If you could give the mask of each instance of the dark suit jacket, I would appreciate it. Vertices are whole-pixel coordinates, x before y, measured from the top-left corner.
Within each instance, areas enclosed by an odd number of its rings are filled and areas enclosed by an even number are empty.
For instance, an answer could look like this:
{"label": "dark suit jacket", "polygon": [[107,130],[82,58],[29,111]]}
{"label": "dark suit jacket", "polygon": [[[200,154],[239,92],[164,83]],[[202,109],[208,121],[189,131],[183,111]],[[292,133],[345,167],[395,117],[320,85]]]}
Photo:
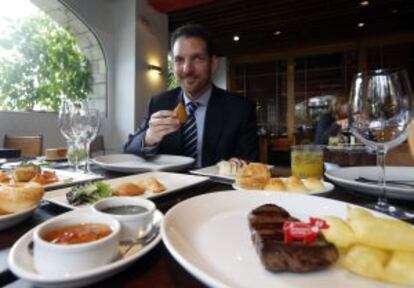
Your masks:
{"label": "dark suit jacket", "polygon": [[330,114],[332,113],[322,114],[316,125],[316,130],[315,135],[314,144],[325,145],[327,145],[329,141],[329,137],[333,136],[337,136],[338,132],[342,129],[341,128],[340,126],[336,124],[336,119]]}
{"label": "dark suit jacket", "polygon": [[[204,126],[203,146],[202,157],[202,166],[207,166],[216,164],[220,160],[236,157],[252,161],[257,161],[258,155],[258,149],[256,127],[256,117],[255,106],[248,100],[232,95],[221,89],[213,86],[212,92],[207,109]],[[129,139],[124,148],[124,152],[135,154],[142,156],[146,156],[142,149],[142,145],[145,132],[148,128],[148,122],[152,114],[160,110],[173,110],[181,99],[181,88],[177,88],[152,97],[149,104],[147,116],[135,134],[129,135]],[[181,128],[180,130],[165,136],[158,146],[157,153],[164,154],[183,155],[182,146]]]}

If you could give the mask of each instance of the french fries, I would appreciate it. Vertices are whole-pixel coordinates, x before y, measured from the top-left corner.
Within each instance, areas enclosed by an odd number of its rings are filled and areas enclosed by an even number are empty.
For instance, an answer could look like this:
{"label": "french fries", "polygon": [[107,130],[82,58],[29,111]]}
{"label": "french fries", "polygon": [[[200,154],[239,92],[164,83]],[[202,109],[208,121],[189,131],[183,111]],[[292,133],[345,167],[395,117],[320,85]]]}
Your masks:
{"label": "french fries", "polygon": [[353,245],[350,249],[346,255],[343,262],[346,268],[351,271],[359,275],[375,279],[381,279],[384,272],[384,267],[389,257],[389,253],[388,253],[383,250],[367,246],[359,245]]}
{"label": "french fries", "polygon": [[330,228],[322,232],[327,240],[333,243],[344,252],[342,262],[346,269],[354,273],[363,276],[375,279],[394,283],[414,285],[414,228],[410,225],[400,220],[377,217],[373,215],[368,211],[360,208],[347,207],[347,220],[332,216],[323,217],[328,223]]}
{"label": "french fries", "polygon": [[332,216],[322,217],[327,222],[330,227],[329,229],[323,229],[322,232],[326,239],[331,242],[336,246],[340,248],[347,248],[355,242],[355,235],[351,227],[342,219],[338,217]]}

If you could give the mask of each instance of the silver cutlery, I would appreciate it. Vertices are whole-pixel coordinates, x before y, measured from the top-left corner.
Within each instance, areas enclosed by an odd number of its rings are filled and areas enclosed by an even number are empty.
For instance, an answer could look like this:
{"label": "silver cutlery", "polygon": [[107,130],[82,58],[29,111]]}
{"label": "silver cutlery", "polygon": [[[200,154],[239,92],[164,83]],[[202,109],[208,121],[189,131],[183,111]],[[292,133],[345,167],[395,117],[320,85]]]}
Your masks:
{"label": "silver cutlery", "polygon": [[[414,188],[414,180],[386,180],[386,184],[390,186],[403,186],[411,188]],[[374,179],[371,179],[363,177],[359,177],[355,179],[355,181],[363,183],[376,184],[378,184],[378,180]]]}

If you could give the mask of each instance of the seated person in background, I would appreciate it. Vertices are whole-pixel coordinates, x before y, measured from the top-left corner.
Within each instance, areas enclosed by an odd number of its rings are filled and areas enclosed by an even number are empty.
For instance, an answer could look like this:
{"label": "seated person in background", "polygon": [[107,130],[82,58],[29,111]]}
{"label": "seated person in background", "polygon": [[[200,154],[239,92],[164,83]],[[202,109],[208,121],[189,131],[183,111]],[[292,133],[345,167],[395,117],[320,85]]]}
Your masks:
{"label": "seated person in background", "polygon": [[[137,131],[130,135],[123,152],[148,157],[158,154],[167,154],[184,155],[195,158],[197,167],[213,165],[221,160],[233,157],[256,162],[258,155],[255,106],[249,100],[232,95],[212,84],[211,78],[217,67],[218,61],[213,50],[211,37],[209,31],[201,25],[190,24],[178,28],[172,35],[171,42],[174,75],[179,81],[181,87],[160,94],[152,97],[149,104],[147,116]],[[185,112],[173,111],[180,102],[185,108]]]}
{"label": "seated person in background", "polygon": [[344,129],[348,128],[348,111],[349,105],[346,98],[342,97],[338,97],[333,99],[330,106],[329,112],[325,114],[321,115],[316,125],[316,129],[314,141],[314,144],[327,145],[331,136],[337,136],[340,131]]}

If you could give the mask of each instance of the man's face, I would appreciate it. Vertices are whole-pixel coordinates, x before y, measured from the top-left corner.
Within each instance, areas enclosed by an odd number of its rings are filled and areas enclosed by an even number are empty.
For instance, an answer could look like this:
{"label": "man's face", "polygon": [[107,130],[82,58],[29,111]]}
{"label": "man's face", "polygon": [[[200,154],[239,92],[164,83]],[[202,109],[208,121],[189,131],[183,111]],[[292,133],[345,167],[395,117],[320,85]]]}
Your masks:
{"label": "man's face", "polygon": [[184,37],[179,37],[175,42],[173,46],[173,71],[175,76],[181,84],[187,95],[194,99],[198,98],[205,92],[211,81],[211,77],[217,66],[217,60],[215,56],[209,56],[206,47],[206,43],[201,39],[192,37],[188,38]]}

